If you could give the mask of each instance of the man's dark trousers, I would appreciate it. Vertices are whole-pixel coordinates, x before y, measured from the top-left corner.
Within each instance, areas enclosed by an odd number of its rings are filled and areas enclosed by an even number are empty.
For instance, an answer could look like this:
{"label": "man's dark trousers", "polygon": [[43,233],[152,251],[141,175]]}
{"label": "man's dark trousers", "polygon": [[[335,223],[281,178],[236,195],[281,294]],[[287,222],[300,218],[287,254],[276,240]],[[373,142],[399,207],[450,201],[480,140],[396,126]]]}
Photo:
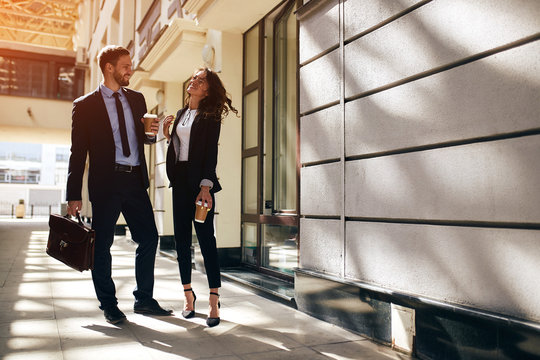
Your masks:
{"label": "man's dark trousers", "polygon": [[143,303],[153,297],[154,273],[154,267],[158,241],[158,235],[154,219],[153,209],[147,192],[142,185],[140,170],[136,169],[132,172],[115,172],[110,182],[111,190],[109,198],[92,201],[92,227],[96,232],[95,256],[94,267],[92,274],[95,290],[102,309],[107,307],[114,306],[118,303],[115,293],[115,285],[111,276],[111,265],[112,257],[110,251],[114,238],[115,226],[121,212],[122,213],[130,230],[132,238],[138,245],[136,252],[135,263],[136,287],[133,292],[136,304]]}

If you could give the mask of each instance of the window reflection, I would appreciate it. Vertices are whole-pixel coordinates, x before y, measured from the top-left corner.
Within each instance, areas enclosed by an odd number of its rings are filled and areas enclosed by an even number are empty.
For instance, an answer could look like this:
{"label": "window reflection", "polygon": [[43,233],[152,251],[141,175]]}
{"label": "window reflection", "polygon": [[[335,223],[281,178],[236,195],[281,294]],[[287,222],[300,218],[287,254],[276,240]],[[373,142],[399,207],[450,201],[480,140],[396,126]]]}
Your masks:
{"label": "window reflection", "polygon": [[257,156],[253,156],[244,159],[243,170],[243,213],[257,214],[257,170],[258,166],[257,161]]}
{"label": "window reflection", "polygon": [[257,224],[244,222],[242,225],[243,239],[243,245],[242,258],[243,262],[254,265],[258,264],[257,263]]}
{"label": "window reflection", "polygon": [[298,266],[297,240],[298,230],[297,226],[263,225],[262,226],[263,249],[262,260],[262,266],[286,273],[293,274],[293,269]]}
{"label": "window reflection", "polygon": [[75,98],[75,89],[74,85],[75,79],[75,68],[71,66],[70,67],[64,66],[58,67],[58,74],[57,78],[58,82],[58,98],[63,99],[70,99]]}

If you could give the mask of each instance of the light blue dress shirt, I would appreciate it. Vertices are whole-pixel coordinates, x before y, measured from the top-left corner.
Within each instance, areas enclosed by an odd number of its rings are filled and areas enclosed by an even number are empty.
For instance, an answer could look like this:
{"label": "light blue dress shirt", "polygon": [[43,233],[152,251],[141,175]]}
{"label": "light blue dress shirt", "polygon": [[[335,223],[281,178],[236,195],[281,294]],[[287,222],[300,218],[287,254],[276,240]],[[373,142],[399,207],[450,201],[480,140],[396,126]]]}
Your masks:
{"label": "light blue dress shirt", "polygon": [[118,90],[119,98],[123,108],[126,125],[126,130],[131,153],[129,157],[124,156],[122,148],[118,117],[115,99],[113,95],[114,92],[103,84],[100,84],[100,90],[107,110],[111,125],[116,149],[115,153],[116,159],[115,158],[116,163],[125,165],[136,166],[140,165],[139,158],[139,152],[134,120],[129,103],[122,89]]}

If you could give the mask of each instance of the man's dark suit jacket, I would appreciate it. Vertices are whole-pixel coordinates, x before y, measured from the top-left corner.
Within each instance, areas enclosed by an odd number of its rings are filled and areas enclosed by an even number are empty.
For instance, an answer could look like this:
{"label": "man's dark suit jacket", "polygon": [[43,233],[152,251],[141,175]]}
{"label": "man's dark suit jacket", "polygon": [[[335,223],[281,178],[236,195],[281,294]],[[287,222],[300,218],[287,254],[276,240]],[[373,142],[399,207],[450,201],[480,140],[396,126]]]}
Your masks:
{"label": "man's dark suit jacket", "polygon": [[[197,114],[192,125],[190,135],[188,159],[188,172],[187,176],[192,192],[196,195],[200,191],[199,186],[202,179],[207,179],[213,182],[213,186],[210,192],[215,193],[222,189],[217,177],[216,171],[218,152],[218,143],[221,126],[221,119],[214,117],[204,118],[203,114]],[[177,157],[174,146],[174,141],[171,140],[167,149],[166,166],[167,175],[172,185],[174,184],[175,174],[174,168]],[[183,113],[186,111],[187,107],[178,111],[173,127],[171,131],[171,136],[177,137],[176,133],[176,129]]]}
{"label": "man's dark suit jacket", "polygon": [[[87,153],[89,156],[89,164],[88,185],[90,201],[98,201],[108,198],[112,192],[111,182],[114,174],[115,160],[115,144],[111,125],[102,95],[98,89],[75,100],[73,104],[72,117],[72,139],[71,154],[69,162],[66,197],[67,201],[82,199],[81,192]],[[149,183],[146,162],[144,154],[144,143],[155,143],[155,138],[148,140],[144,132],[144,126],[140,120],[147,111],[144,96],[139,92],[123,87],[123,93],[126,97],[130,105],[137,135],[140,165],[141,185],[148,189]]]}

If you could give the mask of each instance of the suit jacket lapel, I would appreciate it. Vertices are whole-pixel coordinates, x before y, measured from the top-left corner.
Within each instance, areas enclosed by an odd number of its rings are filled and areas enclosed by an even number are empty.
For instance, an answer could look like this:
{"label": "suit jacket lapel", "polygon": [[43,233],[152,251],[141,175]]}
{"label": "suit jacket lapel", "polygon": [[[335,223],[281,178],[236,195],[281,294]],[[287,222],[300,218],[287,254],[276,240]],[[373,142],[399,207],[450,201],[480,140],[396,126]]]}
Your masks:
{"label": "suit jacket lapel", "polygon": [[189,153],[190,155],[193,147],[194,142],[195,143],[193,135],[196,134],[200,125],[201,117],[202,119],[202,114],[198,113],[197,114],[193,122],[190,132],[190,137],[188,155],[188,160],[189,158]]}
{"label": "suit jacket lapel", "polygon": [[103,123],[99,124],[104,128],[104,134],[109,134],[110,139],[114,144],[114,140],[113,133],[111,123],[102,95],[98,87],[94,93],[94,98],[95,108],[97,112],[96,114],[90,114],[91,120],[94,121],[100,121]]}
{"label": "suit jacket lapel", "polygon": [[176,133],[176,129],[181,118],[184,113],[187,109],[187,107],[185,107],[181,112],[179,116],[175,119],[172,130],[171,129],[171,134],[173,134],[174,135]]}

